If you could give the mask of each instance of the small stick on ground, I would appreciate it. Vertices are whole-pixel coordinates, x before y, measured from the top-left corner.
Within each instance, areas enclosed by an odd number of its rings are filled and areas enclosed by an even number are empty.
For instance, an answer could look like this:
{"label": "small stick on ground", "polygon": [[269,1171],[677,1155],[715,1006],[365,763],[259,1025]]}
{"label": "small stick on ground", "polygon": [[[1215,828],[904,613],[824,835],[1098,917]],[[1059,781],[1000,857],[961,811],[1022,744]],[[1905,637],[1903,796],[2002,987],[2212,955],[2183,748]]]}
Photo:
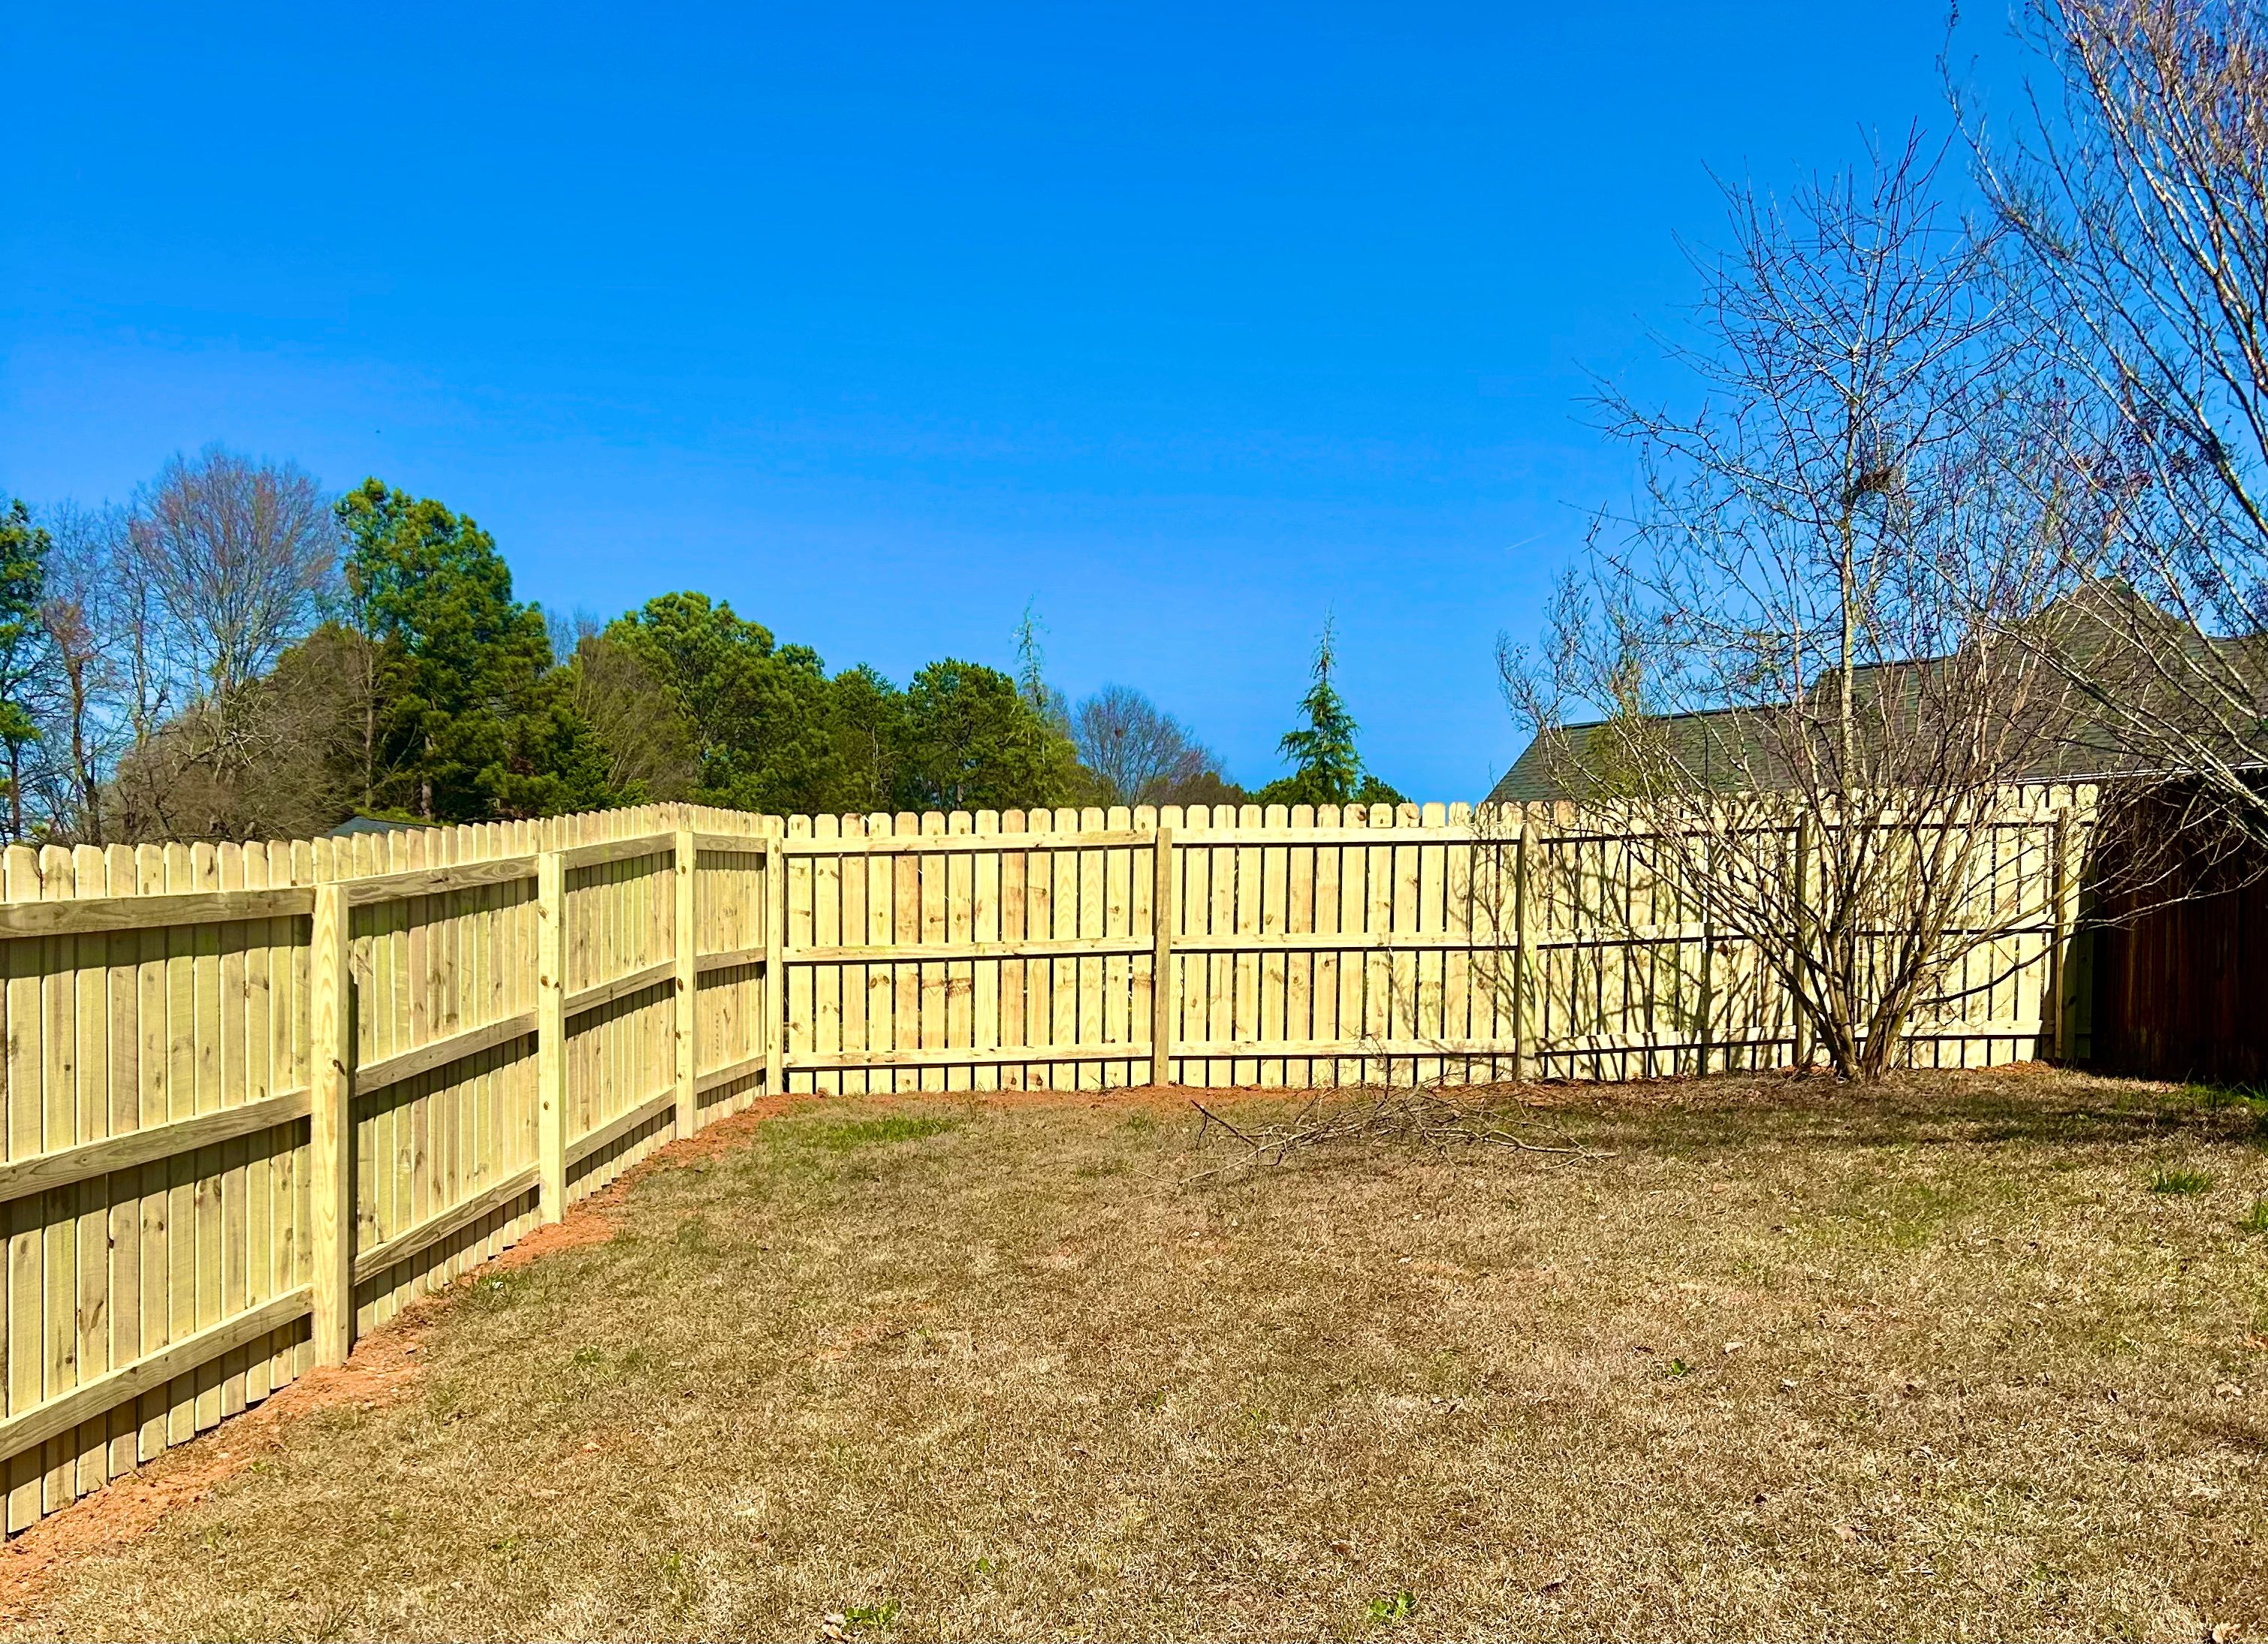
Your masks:
{"label": "small stick on ground", "polygon": [[1281,1166],[1298,1152],[1327,1145],[1350,1142],[1414,1143],[1428,1146],[1478,1145],[1563,1157],[1594,1159],[1613,1156],[1569,1141],[1543,1142],[1521,1133],[1521,1128],[1539,1129],[1542,1121],[1524,1118],[1507,1124],[1499,1107],[1459,1102],[1434,1087],[1406,1090],[1376,1089],[1350,1093],[1345,1100],[1327,1104],[1321,1095],[1313,1097],[1288,1121],[1241,1127],[1195,1098],[1190,1102],[1202,1118],[1196,1144],[1203,1149],[1216,1126],[1240,1146],[1232,1157],[1183,1176],[1185,1186],[1253,1168]]}

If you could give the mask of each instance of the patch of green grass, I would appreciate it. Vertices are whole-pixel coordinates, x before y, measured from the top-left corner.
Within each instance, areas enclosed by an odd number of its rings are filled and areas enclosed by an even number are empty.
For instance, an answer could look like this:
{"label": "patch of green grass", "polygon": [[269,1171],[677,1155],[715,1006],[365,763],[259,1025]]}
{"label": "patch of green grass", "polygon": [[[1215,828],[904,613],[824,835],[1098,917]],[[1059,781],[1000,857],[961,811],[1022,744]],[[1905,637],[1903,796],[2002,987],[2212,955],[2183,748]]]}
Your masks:
{"label": "patch of green grass", "polygon": [[843,1612],[847,1626],[861,1629],[887,1630],[893,1627],[900,1613],[900,1604],[895,1598],[886,1598],[876,1603],[850,1606]]}
{"label": "patch of green grass", "polygon": [[1888,1193],[1889,1243],[1897,1250],[1915,1250],[1927,1243],[1940,1231],[1970,1205],[1967,1197],[1930,1182],[1910,1182]]}
{"label": "patch of green grass", "polygon": [[825,1151],[847,1154],[866,1147],[920,1139],[951,1131],[961,1122],[951,1118],[894,1115],[873,1118],[807,1124],[793,1127],[798,1139]]}
{"label": "patch of green grass", "polygon": [[1373,1626],[1398,1625],[1412,1618],[1418,1607],[1414,1595],[1410,1589],[1403,1589],[1389,1596],[1373,1599],[1367,1606],[1367,1618]]}
{"label": "patch of green grass", "polygon": [[473,1305],[484,1309],[501,1309],[512,1306],[524,1294],[529,1282],[527,1270],[520,1269],[481,1277],[472,1286],[469,1294]]}
{"label": "patch of green grass", "polygon": [[668,1607],[673,1613],[681,1614],[697,1600],[699,1590],[698,1580],[691,1561],[680,1550],[667,1550],[655,1559],[656,1569],[666,1593]]}
{"label": "patch of green grass", "polygon": [[2240,1220],[2238,1225],[2241,1229],[2250,1234],[2268,1234],[2268,1195],[2255,1199],[2247,1215]]}
{"label": "patch of green grass", "polygon": [[2149,1187],[2153,1193],[2163,1196],[2183,1196],[2201,1194],[2210,1191],[2214,1179],[2209,1172],[2161,1167],[2154,1175]]}
{"label": "patch of green grass", "polygon": [[631,1345],[611,1353],[600,1345],[586,1344],[578,1347],[569,1358],[571,1384],[586,1391],[600,1384],[608,1385],[637,1378],[650,1367],[650,1357],[644,1349]]}
{"label": "patch of green grass", "polygon": [[1955,1190],[1936,1181],[1900,1176],[1896,1172],[1911,1168],[1911,1161],[1900,1158],[1892,1168],[1852,1184],[1834,1219],[1867,1244],[1898,1251],[1915,1251],[1927,1247],[1957,1221],[1973,1214],[1980,1203],[1977,1193]]}
{"label": "patch of green grass", "polygon": [[2257,1146],[2268,1148],[2268,1091],[2249,1087],[2231,1087],[2192,1084],[2185,1087],[2176,1095],[2176,1102],[2186,1100],[2198,1110],[2219,1115],[2234,1111],[2242,1119],[2233,1133]]}

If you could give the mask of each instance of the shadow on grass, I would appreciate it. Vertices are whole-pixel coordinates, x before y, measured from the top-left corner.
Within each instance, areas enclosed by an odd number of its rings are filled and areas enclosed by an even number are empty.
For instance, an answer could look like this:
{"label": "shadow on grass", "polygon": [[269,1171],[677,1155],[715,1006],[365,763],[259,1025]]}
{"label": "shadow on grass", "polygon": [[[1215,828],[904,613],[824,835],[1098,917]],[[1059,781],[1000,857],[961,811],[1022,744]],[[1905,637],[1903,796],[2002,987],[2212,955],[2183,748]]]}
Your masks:
{"label": "shadow on grass", "polygon": [[1780,1144],[1866,1149],[1938,1145],[2095,1146],[2166,1143],[2268,1145],[2268,1101],[2253,1093],[2109,1079],[2042,1069],[2005,1073],[1908,1073],[1872,1088],[1843,1084],[1823,1077],[1726,1078],[1607,1087],[1587,1094],[1572,1086],[1550,1087],[1540,1106],[1590,1146],[1705,1154]]}
{"label": "shadow on grass", "polygon": [[[1843,1084],[1823,1076],[1744,1075],[1608,1085],[1567,1084],[1448,1090],[1449,1098],[1538,1142],[1558,1142],[1596,1152],[1711,1157],[1773,1148],[1865,1151],[1951,1146],[2013,1149],[2220,1145],[2268,1146],[2268,1100],[2250,1092],[2120,1080],[2033,1067],[2006,1071],[1912,1072],[1871,1087]],[[1353,1089],[1292,1097],[1240,1094],[1233,1111],[1263,1120],[1288,1121],[1309,1101],[1324,1107],[1374,1102],[1377,1093]],[[1317,1161],[1350,1149],[1333,1143],[1309,1154]]]}

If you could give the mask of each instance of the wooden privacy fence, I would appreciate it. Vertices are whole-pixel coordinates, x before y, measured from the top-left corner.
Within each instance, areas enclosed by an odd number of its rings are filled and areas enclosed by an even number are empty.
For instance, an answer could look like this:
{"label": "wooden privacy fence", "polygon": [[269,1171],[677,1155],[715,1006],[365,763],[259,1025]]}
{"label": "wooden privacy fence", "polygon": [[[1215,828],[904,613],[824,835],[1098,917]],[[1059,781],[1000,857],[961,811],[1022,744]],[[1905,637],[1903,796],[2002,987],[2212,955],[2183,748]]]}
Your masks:
{"label": "wooden privacy fence", "polygon": [[[1476,833],[1469,807],[1132,810],[789,818],[781,844],[783,1065],[788,1090],[828,1092],[1037,1087],[1097,1089],[1144,1082],[1285,1087],[1535,1076],[1616,1079],[1784,1065],[1796,1059],[1799,1029],[1784,990],[1746,944],[1663,904],[1628,841],[1581,831],[1544,806],[1501,811]],[[1909,1057],[1930,1065],[1989,1065],[2065,1050],[2073,1025],[2043,999],[2065,997],[2061,961],[2074,926],[2072,817],[2091,796],[2066,787],[2016,793],[1991,831],[1977,895],[1990,913],[1951,981],[1952,1004],[1916,1024]]]}
{"label": "wooden privacy fence", "polygon": [[[1466,807],[1066,811],[786,819],[667,805],[569,818],[286,844],[8,850],[0,940],[4,954],[5,1409],[0,1446],[11,1531],[261,1398],[644,1156],[766,1093],[1113,1087],[1150,1081],[1280,1086],[1526,1075],[1619,1077],[1787,1061],[1794,1030],[1755,956],[1706,929],[1637,907],[1646,890],[1612,847],[1513,811],[1476,834]],[[2068,1043],[2062,954],[2071,932],[2059,868],[2068,790],[2025,797],[2007,820],[2008,871],[2032,912],[1980,949],[1956,1010],[1923,1028],[1917,1052],[1933,1062],[1992,1063]]]}
{"label": "wooden privacy fence", "polygon": [[747,815],[670,807],[564,819],[284,844],[6,851],[4,937],[6,1304],[0,1452],[11,1531],[345,1352],[352,1335],[500,1249],[666,1141],[777,1087],[777,1039],[767,1042],[768,856],[777,825]]}

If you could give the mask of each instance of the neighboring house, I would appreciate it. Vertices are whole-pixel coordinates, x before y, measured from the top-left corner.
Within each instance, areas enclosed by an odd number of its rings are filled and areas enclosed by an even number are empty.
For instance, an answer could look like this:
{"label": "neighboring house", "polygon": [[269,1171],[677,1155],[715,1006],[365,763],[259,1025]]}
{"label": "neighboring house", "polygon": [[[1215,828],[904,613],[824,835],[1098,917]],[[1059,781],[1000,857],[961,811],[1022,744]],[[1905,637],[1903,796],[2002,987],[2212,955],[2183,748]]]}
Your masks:
{"label": "neighboring house", "polygon": [[[1670,716],[1658,722],[1672,740],[1681,765],[1697,773],[1704,786],[1738,787],[1749,773],[1786,769],[1764,745],[1757,721],[1764,716],[1756,710],[1719,710]],[[2058,727],[2043,727],[2029,760],[2009,779],[2020,783],[2089,781],[2113,774],[2119,761],[2102,735],[2088,736],[2084,715],[2074,715]],[[1555,757],[1540,735],[1532,741],[1486,796],[1490,804],[1562,800],[1574,797],[1560,781]],[[1864,713],[1866,696],[1884,686],[1910,698],[1918,694],[1917,673],[1936,665],[1932,662],[1873,664],[1855,671]],[[1596,769],[1604,758],[1610,720],[1600,719],[1567,725],[1567,756],[1587,768]],[[1735,737],[1747,741],[1745,752],[1734,744]],[[1881,723],[1869,713],[1863,723]]]}
{"label": "neighboring house", "polygon": [[[2241,673],[2250,641],[2215,641],[2143,600],[2124,584],[2091,584],[2050,606],[2041,616],[2069,664],[2055,671],[2061,711],[2042,715],[2025,760],[2008,777],[2016,783],[2081,782],[2133,773],[2134,766],[2121,756],[2095,701],[2117,672],[2101,664],[2104,653],[2124,645],[2176,663],[2170,669],[2138,662],[2125,689],[2139,692],[2189,666],[2201,678]],[[1771,775],[1761,786],[1781,786],[1786,767],[1765,745],[1766,709],[1742,708],[1688,712],[1656,720],[1679,764],[1698,775],[1704,786],[1745,787],[1758,771]],[[1859,731],[1918,719],[1923,697],[1948,658],[1864,664],[1855,670],[1854,715]],[[1533,741],[1486,796],[1490,804],[1572,799],[1553,752],[1541,735]],[[1567,756],[1583,769],[1597,770],[1612,756],[1611,720],[1599,719],[1566,726]],[[1830,673],[1813,686],[1817,700],[1806,712],[1815,724],[1827,719],[1837,680]],[[2068,684],[2066,678],[2088,680],[2088,687]]]}
{"label": "neighboring house", "polygon": [[[2169,1080],[2209,1080],[2256,1087],[2268,1080],[2268,851],[2250,830],[2236,839],[2209,826],[2198,833],[2169,753],[2151,763],[2121,756],[2114,726],[2143,717],[2186,733],[2193,748],[2241,772],[2268,765],[2268,635],[2212,638],[2115,582],[2082,588],[2042,613],[2043,630],[2063,655],[2046,696],[2061,711],[2042,715],[2008,780],[2025,783],[2118,782],[2129,822],[2107,849],[2098,837],[2080,876],[2085,904],[2071,964],[2071,1058],[2114,1071]],[[1765,755],[1768,723],[1760,709],[1683,713],[1656,721],[1670,755],[1705,783],[1730,789],[1778,763]],[[1875,664],[1858,671],[1857,721],[1873,727],[1914,722],[1943,658]],[[1490,792],[1493,804],[1572,799],[1557,777],[1567,768],[1537,739]],[[1619,756],[1609,720],[1566,726],[1567,752],[1580,770],[1606,773]],[[1832,695],[1805,707],[1814,734],[1831,718]],[[1814,692],[1835,690],[1831,674]]]}

